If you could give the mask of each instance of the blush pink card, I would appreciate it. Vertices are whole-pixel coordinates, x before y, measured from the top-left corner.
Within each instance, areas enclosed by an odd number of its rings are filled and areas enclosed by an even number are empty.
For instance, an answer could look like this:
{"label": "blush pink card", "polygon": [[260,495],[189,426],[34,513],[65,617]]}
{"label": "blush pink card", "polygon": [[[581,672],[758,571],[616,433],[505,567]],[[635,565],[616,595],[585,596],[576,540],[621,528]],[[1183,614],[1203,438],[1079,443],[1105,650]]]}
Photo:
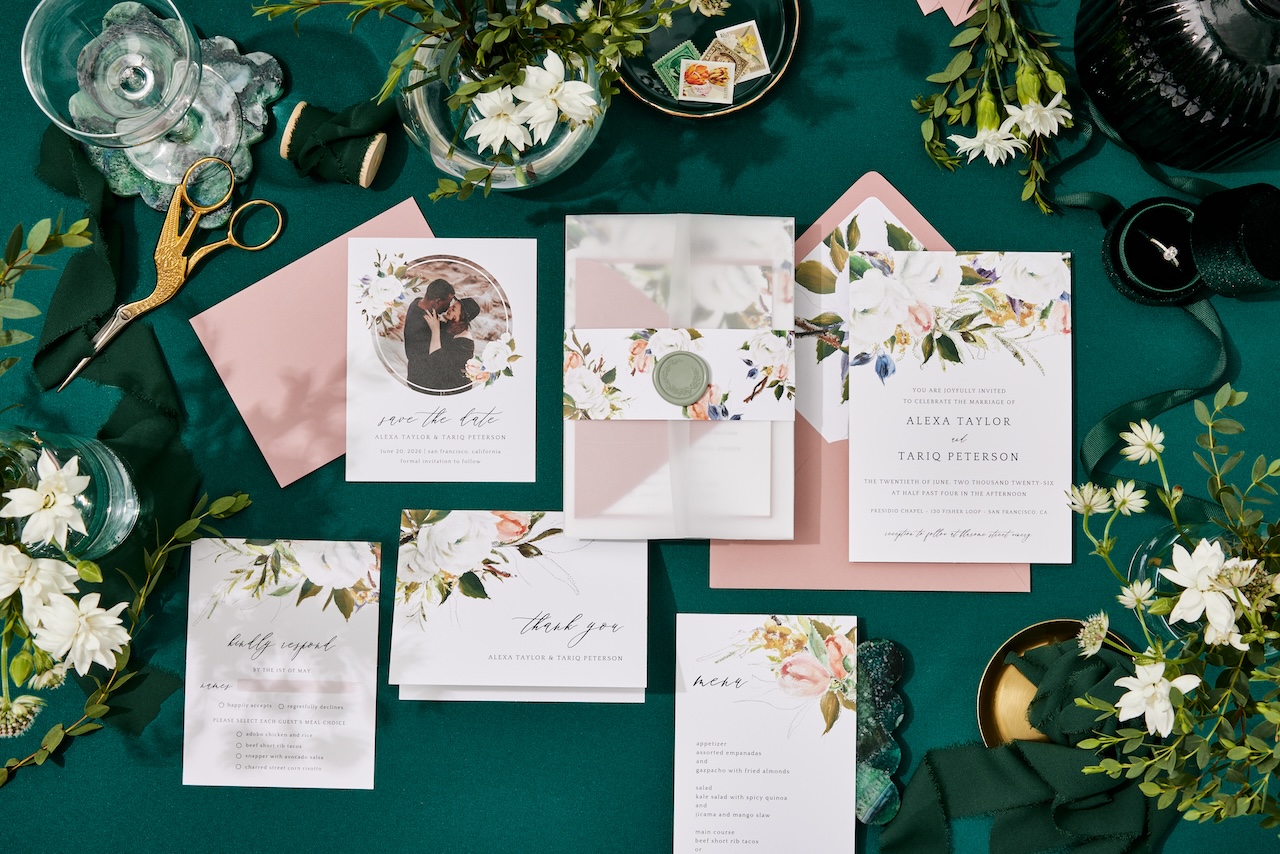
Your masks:
{"label": "blush pink card", "polygon": [[[1029,592],[1032,584],[1029,564],[963,564],[849,563],[849,440],[827,441],[822,433],[836,433],[830,423],[820,432],[823,408],[801,406],[799,400],[795,428],[795,540],[759,542],[712,540],[710,552],[710,587],[715,588],[892,590],[945,590],[987,592]],[[868,201],[876,201],[927,249],[946,250],[953,248],[881,174],[869,173],[857,181],[820,219],[797,239],[795,256],[798,264]],[[847,420],[847,413],[834,413],[828,405],[827,413]],[[862,231],[871,232],[871,222],[861,221]],[[798,294],[797,318],[803,316]],[[864,221],[872,213],[864,209]]]}
{"label": "blush pink card", "polygon": [[[412,197],[198,315],[190,321],[276,479],[284,487],[345,453],[347,237],[409,238],[434,236]],[[281,332],[280,310],[288,305],[291,319],[287,335]]]}

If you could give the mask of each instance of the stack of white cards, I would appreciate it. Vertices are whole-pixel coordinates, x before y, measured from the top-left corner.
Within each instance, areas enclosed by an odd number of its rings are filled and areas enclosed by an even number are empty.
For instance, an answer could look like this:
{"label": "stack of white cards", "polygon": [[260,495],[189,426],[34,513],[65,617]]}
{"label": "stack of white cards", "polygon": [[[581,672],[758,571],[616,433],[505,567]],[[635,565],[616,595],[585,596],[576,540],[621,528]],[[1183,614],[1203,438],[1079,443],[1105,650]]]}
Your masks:
{"label": "stack of white cards", "polygon": [[401,699],[572,702],[643,702],[646,684],[647,602],[647,543],[642,541],[581,541],[563,536],[562,513],[472,510],[408,510],[403,513],[396,579],[389,682],[400,686]]}

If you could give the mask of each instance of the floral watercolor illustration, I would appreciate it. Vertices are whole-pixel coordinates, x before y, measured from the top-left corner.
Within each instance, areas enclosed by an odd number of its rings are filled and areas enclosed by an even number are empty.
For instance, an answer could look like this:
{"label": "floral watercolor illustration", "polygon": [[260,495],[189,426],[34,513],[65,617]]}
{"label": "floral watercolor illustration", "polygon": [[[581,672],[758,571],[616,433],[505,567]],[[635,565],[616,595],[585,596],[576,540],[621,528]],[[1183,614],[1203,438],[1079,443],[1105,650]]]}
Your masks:
{"label": "floral watercolor illustration", "polygon": [[845,227],[835,229],[824,241],[827,250],[818,258],[810,258],[797,266],[797,284],[817,295],[835,294],[838,283],[847,282],[851,291],[849,312],[828,311],[797,321],[798,335],[815,338],[818,361],[839,357],[843,382],[842,400],[848,400],[848,369],[867,366],[885,383],[907,359],[921,367],[932,364],[941,368],[985,358],[993,351],[1004,352],[1022,364],[1040,365],[1034,354],[1034,340],[1047,335],[1070,334],[1070,257],[1056,253],[976,253],[924,252],[909,231],[886,222],[889,251],[860,251],[861,235],[855,215]]}
{"label": "floral watercolor illustration", "polygon": [[572,420],[607,420],[622,412],[630,401],[615,384],[618,374],[616,366],[607,366],[603,358],[590,359],[592,349],[590,343],[581,343],[575,333],[571,331],[566,335],[564,354],[563,417]]}
{"label": "floral watercolor illustration", "polygon": [[734,648],[738,655],[765,657],[778,689],[791,698],[816,702],[825,724],[823,734],[829,732],[839,718],[842,709],[857,713],[857,670],[856,665],[857,625],[845,631],[819,618],[796,615],[769,618]]}
{"label": "floral watercolor illustration", "polygon": [[406,301],[408,297],[404,280],[408,274],[403,254],[388,256],[376,252],[373,274],[363,275],[352,287],[356,295],[355,301],[365,319],[367,326],[383,334],[396,325],[395,309]]}
{"label": "floral watercolor illustration", "polygon": [[577,592],[573,579],[543,551],[563,534],[563,529],[546,521],[547,513],[542,511],[432,510],[405,510],[402,515],[396,586],[396,602],[405,605],[410,617],[421,623],[426,621],[429,611],[442,605],[455,594],[475,599],[489,599],[495,585],[519,576],[523,570],[522,561],[542,559],[538,565]]}
{"label": "floral watercolor illustration", "polygon": [[517,351],[514,338],[509,333],[504,333],[497,339],[487,343],[479,354],[467,361],[464,367],[464,371],[467,378],[483,387],[489,387],[501,377],[514,377],[513,364],[522,357]]}
{"label": "floral watercolor illustration", "polygon": [[742,359],[748,369],[746,375],[747,380],[756,380],[756,384],[742,402],[749,403],[761,392],[772,392],[777,400],[781,400],[785,396],[789,400],[793,400],[795,395],[795,385],[792,377],[794,356],[793,333],[783,330],[759,330],[740,348],[748,353]]}
{"label": "floral watercolor illustration", "polygon": [[346,621],[361,608],[372,603],[375,607],[379,599],[379,571],[380,547],[377,543],[309,540],[238,540],[218,539],[214,561],[229,564],[229,573],[216,588],[204,613],[205,619],[210,619],[219,605],[250,609],[271,598],[283,601],[292,596],[295,607],[315,598],[323,611],[333,604]]}

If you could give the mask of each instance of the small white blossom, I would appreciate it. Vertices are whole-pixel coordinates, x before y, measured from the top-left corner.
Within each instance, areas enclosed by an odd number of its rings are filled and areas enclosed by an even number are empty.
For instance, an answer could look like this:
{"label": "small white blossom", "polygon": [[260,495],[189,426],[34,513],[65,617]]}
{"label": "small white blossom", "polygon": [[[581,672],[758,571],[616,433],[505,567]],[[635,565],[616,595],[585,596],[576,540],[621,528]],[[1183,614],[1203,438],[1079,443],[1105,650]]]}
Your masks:
{"label": "small white blossom", "polygon": [[1135,676],[1116,679],[1115,686],[1128,689],[1117,703],[1120,722],[1144,715],[1148,733],[1168,736],[1172,731],[1175,715],[1170,698],[1170,688],[1176,688],[1185,694],[1200,684],[1200,677],[1190,674],[1182,675],[1170,680],[1165,677],[1166,666],[1162,661],[1148,665],[1137,665]]}
{"label": "small white blossom", "polygon": [[40,623],[53,598],[76,592],[77,573],[73,567],[62,561],[54,559],[33,559],[11,544],[0,545],[0,601],[17,592],[21,593],[23,617],[29,628],[35,628]]}
{"label": "small white blossom", "polygon": [[1109,628],[1109,616],[1104,612],[1098,612],[1082,622],[1082,626],[1078,634],[1078,643],[1083,657],[1091,657],[1101,650]]}
{"label": "small white blossom", "polygon": [[31,695],[25,695],[14,698],[11,702],[0,698],[0,737],[16,737],[29,729],[34,719],[45,704],[41,698]]}
{"label": "small white blossom", "polygon": [[1221,631],[1210,623],[1205,628],[1204,640],[1206,644],[1213,646],[1227,644],[1241,651],[1248,651],[1248,645],[1243,642],[1241,633],[1235,630],[1233,625],[1229,631]]}
{"label": "small white blossom", "polygon": [[466,138],[478,137],[481,153],[491,148],[496,153],[507,141],[518,151],[522,151],[531,144],[530,134],[523,124],[522,108],[517,108],[513,98],[512,88],[504,86],[494,91],[477,95],[471,104],[481,117],[472,124],[465,134]]}
{"label": "small white blossom", "polygon": [[595,2],[592,0],[584,0],[576,7],[576,14],[581,21],[587,21],[594,17],[596,12]]}
{"label": "small white blossom", "polygon": [[1145,498],[1145,490],[1135,489],[1135,483],[1131,480],[1126,482],[1117,480],[1116,485],[1111,491],[1115,507],[1122,515],[1138,514],[1143,513],[1148,502]]}
{"label": "small white blossom", "polygon": [[730,3],[725,0],[690,0],[689,7],[691,12],[695,14],[700,14],[706,17],[720,16],[724,16],[726,11],[730,7]]}
{"label": "small white blossom", "polygon": [[1008,119],[997,128],[978,129],[972,138],[952,134],[949,139],[957,145],[957,154],[969,154],[968,163],[980,156],[984,157],[994,165],[999,165],[1016,153],[1024,150],[1028,147],[1028,143],[1012,134],[1013,119]]}
{"label": "small white blossom", "polygon": [[1180,543],[1173,546],[1174,568],[1162,567],[1159,573],[1184,589],[1169,616],[1169,622],[1194,622],[1205,616],[1211,625],[1223,633],[1235,630],[1233,603],[1226,593],[1219,589],[1218,576],[1225,562],[1221,544],[1202,539],[1191,554]]}
{"label": "small white blossom", "polygon": [[1047,137],[1055,135],[1059,127],[1072,119],[1072,114],[1066,109],[1058,106],[1064,96],[1059,91],[1047,105],[1042,105],[1037,101],[1031,101],[1020,106],[1006,105],[1006,110],[1025,136],[1041,135]]}
{"label": "small white blossom", "polygon": [[1158,426],[1149,423],[1145,418],[1137,423],[1130,422],[1130,431],[1121,432],[1118,436],[1128,444],[1119,451],[1126,459],[1137,461],[1141,465],[1151,462],[1164,451],[1164,434]]}
{"label": "small white blossom", "polygon": [[43,450],[37,464],[38,483],[35,489],[17,488],[2,494],[11,501],[0,510],[0,517],[9,518],[29,517],[21,533],[22,542],[34,545],[55,543],[65,549],[68,530],[74,530],[82,534],[87,533],[80,510],[74,505],[75,497],[86,489],[90,481],[89,476],[78,475],[78,456],[73,456],[61,469],[49,450]]}
{"label": "small white blossom", "polygon": [[1111,499],[1109,491],[1092,483],[1086,483],[1078,486],[1073,485],[1068,493],[1069,500],[1072,511],[1079,514],[1096,514],[1106,512],[1111,509]]}
{"label": "small white blossom", "polygon": [[523,102],[519,108],[520,119],[527,123],[533,135],[533,141],[540,144],[546,141],[562,116],[573,122],[589,121],[598,111],[594,87],[583,81],[565,80],[566,68],[562,59],[553,51],[548,51],[542,67],[532,65],[524,67],[524,82],[511,90],[513,96]]}
{"label": "small white blossom", "polygon": [[1125,587],[1117,597],[1118,602],[1129,610],[1146,609],[1151,605],[1155,597],[1154,586],[1150,580],[1142,579]]}
{"label": "small white blossom", "polygon": [[30,679],[28,685],[33,690],[52,690],[62,686],[70,666],[69,662],[64,661],[56,664],[50,669],[42,673],[33,675]]}

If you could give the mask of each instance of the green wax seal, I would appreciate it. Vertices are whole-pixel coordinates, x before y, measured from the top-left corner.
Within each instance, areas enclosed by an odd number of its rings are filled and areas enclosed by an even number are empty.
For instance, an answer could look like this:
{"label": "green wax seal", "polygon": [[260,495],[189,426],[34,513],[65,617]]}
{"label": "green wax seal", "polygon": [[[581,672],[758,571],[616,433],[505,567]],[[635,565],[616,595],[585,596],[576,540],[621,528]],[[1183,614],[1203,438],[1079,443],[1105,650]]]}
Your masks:
{"label": "green wax seal", "polygon": [[656,363],[653,373],[653,382],[655,389],[661,397],[670,403],[680,406],[689,406],[701,399],[705,393],[710,381],[710,370],[705,360],[697,354],[687,351],[675,351],[664,356]]}

